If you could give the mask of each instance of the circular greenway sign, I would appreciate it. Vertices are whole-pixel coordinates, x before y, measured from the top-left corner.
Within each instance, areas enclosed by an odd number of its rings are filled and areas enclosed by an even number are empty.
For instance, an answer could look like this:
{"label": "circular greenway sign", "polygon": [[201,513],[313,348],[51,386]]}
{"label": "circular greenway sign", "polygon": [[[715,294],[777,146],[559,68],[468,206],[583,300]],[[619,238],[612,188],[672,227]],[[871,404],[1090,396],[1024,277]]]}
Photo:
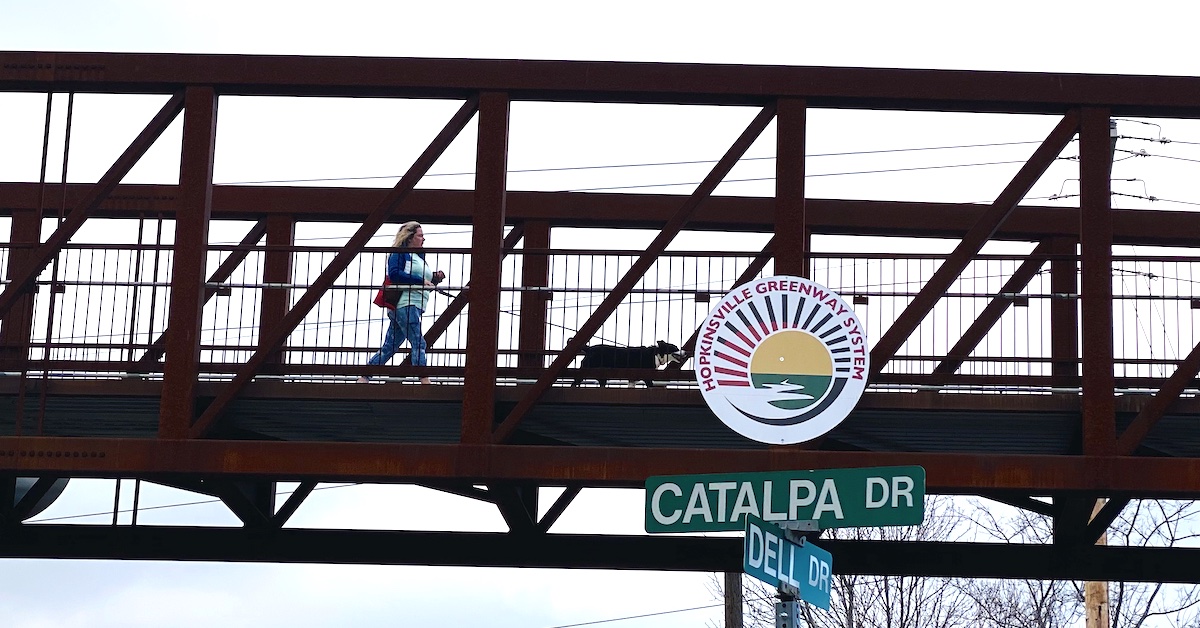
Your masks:
{"label": "circular greenway sign", "polygon": [[850,414],[865,389],[870,364],[866,332],[850,306],[835,292],[802,277],[776,276],[756,280],[730,291],[711,311],[702,326],[695,353],[696,376],[706,403],[727,426],[746,437],[769,444],[791,444],[811,440],[830,431]]}

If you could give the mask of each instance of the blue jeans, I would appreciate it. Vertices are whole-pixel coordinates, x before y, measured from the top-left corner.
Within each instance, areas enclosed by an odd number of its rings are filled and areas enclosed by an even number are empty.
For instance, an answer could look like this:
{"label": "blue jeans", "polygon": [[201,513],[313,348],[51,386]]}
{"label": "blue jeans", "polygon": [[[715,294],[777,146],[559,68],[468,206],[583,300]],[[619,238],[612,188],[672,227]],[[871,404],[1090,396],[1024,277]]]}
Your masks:
{"label": "blue jeans", "polygon": [[378,352],[369,359],[368,365],[380,365],[389,361],[406,339],[411,345],[411,364],[418,366],[426,366],[426,345],[421,328],[421,317],[423,313],[418,307],[411,305],[388,310],[388,316],[390,323],[383,344]]}

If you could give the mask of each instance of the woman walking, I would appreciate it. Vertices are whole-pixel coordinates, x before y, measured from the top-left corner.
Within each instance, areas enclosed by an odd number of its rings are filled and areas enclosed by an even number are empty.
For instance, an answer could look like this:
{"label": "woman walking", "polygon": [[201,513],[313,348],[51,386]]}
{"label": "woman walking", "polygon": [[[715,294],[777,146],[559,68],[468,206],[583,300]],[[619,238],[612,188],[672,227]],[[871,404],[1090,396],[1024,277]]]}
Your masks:
{"label": "woman walking", "polygon": [[[426,306],[432,289],[445,275],[440,271],[433,272],[426,264],[423,250],[424,238],[422,226],[417,221],[410,221],[401,225],[394,239],[393,247],[401,250],[389,254],[387,258],[387,274],[390,284],[398,287],[399,297],[394,307],[387,305],[389,326],[380,350],[368,360],[368,365],[380,365],[388,362],[407,339],[410,345],[411,364],[415,366],[426,366],[426,345],[421,328],[421,318]],[[420,377],[421,384],[431,384],[430,377]],[[363,376],[358,379],[359,383],[369,382],[369,377]]]}

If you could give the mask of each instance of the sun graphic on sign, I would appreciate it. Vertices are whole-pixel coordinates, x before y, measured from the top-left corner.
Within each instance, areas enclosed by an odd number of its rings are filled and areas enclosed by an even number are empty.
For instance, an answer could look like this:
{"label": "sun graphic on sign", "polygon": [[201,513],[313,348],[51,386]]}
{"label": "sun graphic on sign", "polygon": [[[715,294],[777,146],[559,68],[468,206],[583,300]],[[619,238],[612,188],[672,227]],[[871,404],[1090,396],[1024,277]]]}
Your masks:
{"label": "sun graphic on sign", "polygon": [[796,410],[808,407],[825,396],[833,379],[833,363],[829,352],[823,342],[807,332],[796,330],[787,330],[773,334],[765,339],[755,350],[750,362],[750,381],[753,388],[768,390],[778,397],[768,402],[772,405],[782,409]]}

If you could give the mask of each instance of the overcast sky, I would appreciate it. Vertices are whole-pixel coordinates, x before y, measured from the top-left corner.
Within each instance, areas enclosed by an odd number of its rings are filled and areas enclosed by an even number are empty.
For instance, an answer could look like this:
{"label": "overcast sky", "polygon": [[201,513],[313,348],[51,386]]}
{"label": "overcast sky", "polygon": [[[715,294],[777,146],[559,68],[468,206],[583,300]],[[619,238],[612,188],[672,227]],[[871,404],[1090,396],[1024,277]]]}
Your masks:
{"label": "overcast sky", "polygon": [[[1195,53],[1196,10],[1191,2],[1012,1],[1003,3],[937,2],[521,2],[271,2],[212,0],[207,2],[0,0],[0,50],[235,53],[690,62],[1145,74],[1200,75],[1200,56]],[[616,573],[579,571],[62,561],[0,561],[0,617],[11,626],[433,626],[552,627],[715,604],[705,574]],[[318,139],[295,147],[287,126],[325,103],[222,101],[217,180],[221,182],[380,176],[366,185],[390,185],[456,106],[452,103],[354,103],[372,115],[330,117],[309,129]],[[754,112],[730,108],[681,114],[678,108],[643,108],[637,126],[572,125],[576,117],[623,118],[626,109],[578,106],[552,110],[532,103],[513,107],[512,169],[718,158]],[[298,526],[428,529],[503,530],[503,523],[492,507],[412,488],[329,487],[315,493],[292,520]],[[981,128],[973,116],[911,114],[901,132],[893,119],[861,113],[813,112],[809,153],[1042,139],[1054,121],[1041,118],[997,119]],[[809,195],[990,202],[1017,166],[947,179],[812,179]],[[152,97],[131,98],[119,114],[93,96],[77,100],[80,153],[69,178],[94,181],[158,106]],[[43,96],[0,96],[0,147],[0,180],[32,180]],[[637,491],[586,491],[555,528],[559,532],[641,533],[642,495]],[[566,189],[697,181],[704,171],[657,171],[643,180],[630,173],[565,180],[511,177],[514,189]],[[112,481],[76,481],[42,519],[112,510]],[[204,504],[142,512],[138,523],[237,523],[220,505]],[[598,625],[623,628],[697,626],[719,621],[719,607]],[[179,163],[166,137],[128,181],[162,181]],[[434,171],[448,173],[471,167],[473,138],[467,132]],[[1146,181],[1157,197],[1200,202],[1175,176]],[[196,501],[196,496],[158,487],[144,488],[142,507]],[[1186,121],[1163,122],[1166,133],[1200,143],[1200,130]],[[1042,196],[1070,186],[1068,172],[1044,180]],[[724,189],[725,193],[770,194],[769,181]],[[392,108],[405,106],[406,121],[381,128],[371,121],[397,118]],[[858,161],[830,164],[828,172],[880,166]],[[466,187],[471,179],[446,178],[423,186]],[[986,159],[1023,159],[1032,146],[1015,155],[988,153]],[[526,136],[519,131],[549,122],[561,125]],[[752,148],[750,156],[774,154],[770,141]],[[70,521],[104,524],[112,514]],[[125,483],[123,506],[128,507],[132,484]],[[1132,122],[1128,132],[1155,133]],[[572,154],[562,146],[592,146]],[[697,126],[714,132],[698,139]]]}

